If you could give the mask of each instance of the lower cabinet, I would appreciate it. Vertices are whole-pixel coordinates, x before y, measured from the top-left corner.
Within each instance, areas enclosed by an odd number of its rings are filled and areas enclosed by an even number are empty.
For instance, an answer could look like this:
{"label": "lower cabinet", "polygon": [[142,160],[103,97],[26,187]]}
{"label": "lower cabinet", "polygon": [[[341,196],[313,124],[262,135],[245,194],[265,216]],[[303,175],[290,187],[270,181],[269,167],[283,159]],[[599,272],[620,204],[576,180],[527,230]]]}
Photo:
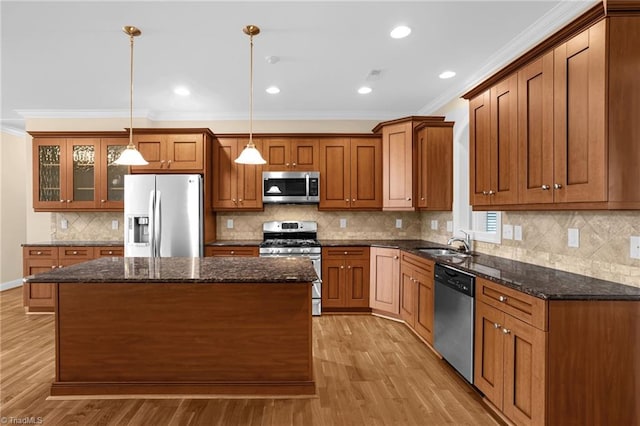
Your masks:
{"label": "lower cabinet", "polygon": [[401,252],[400,275],[400,317],[421,337],[430,344],[433,344],[434,295],[434,262],[405,252]]}
{"label": "lower cabinet", "polygon": [[[496,408],[517,425],[544,425],[546,420],[546,382],[547,332],[531,325],[532,319],[546,314],[546,303],[542,300],[517,292],[479,278],[476,282],[475,354],[474,377],[475,385]],[[522,311],[524,317],[518,318],[517,310]],[[495,307],[496,303],[502,304],[505,308]]]}
{"label": "lower cabinet", "polygon": [[376,312],[394,317],[398,317],[400,313],[399,297],[400,293],[400,249],[372,247],[370,253],[370,269],[371,273],[370,306]]}
{"label": "lower cabinet", "polygon": [[259,257],[259,248],[256,246],[208,246],[204,248],[205,257],[229,256],[234,257]]}
{"label": "lower cabinet", "polygon": [[[112,247],[60,246],[24,246],[23,251],[23,275],[27,276],[91,260],[98,257],[115,256],[123,256],[124,248],[118,246]],[[23,286],[23,304],[28,312],[32,313],[41,312],[54,312],[54,284],[24,284]]]}
{"label": "lower cabinet", "polygon": [[324,312],[351,310],[369,310],[369,287],[370,275],[369,271],[370,259],[370,251],[368,247],[322,247],[322,307]]}

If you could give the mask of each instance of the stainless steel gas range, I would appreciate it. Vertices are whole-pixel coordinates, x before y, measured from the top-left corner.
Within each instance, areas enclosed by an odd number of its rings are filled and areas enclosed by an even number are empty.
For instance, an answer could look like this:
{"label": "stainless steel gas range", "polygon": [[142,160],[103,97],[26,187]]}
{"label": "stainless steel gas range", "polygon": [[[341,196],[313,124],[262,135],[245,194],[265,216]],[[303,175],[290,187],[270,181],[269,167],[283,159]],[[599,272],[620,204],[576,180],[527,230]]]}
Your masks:
{"label": "stainless steel gas range", "polygon": [[322,283],[321,278],[321,246],[317,239],[317,223],[310,221],[271,221],[263,224],[263,240],[259,249],[260,257],[307,257],[313,263],[318,279],[313,282],[312,295],[312,314],[316,316],[321,315],[321,287]]}

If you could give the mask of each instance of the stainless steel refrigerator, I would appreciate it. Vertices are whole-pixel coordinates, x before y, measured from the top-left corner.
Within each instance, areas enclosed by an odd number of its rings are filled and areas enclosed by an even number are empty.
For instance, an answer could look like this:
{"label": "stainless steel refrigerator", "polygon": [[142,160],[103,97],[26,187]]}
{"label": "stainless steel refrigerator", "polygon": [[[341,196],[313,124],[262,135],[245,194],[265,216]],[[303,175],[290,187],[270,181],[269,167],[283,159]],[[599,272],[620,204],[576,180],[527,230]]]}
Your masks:
{"label": "stainless steel refrigerator", "polygon": [[202,177],[198,175],[125,175],[124,184],[124,218],[125,222],[124,241],[125,257],[201,257],[203,249],[203,192]]}

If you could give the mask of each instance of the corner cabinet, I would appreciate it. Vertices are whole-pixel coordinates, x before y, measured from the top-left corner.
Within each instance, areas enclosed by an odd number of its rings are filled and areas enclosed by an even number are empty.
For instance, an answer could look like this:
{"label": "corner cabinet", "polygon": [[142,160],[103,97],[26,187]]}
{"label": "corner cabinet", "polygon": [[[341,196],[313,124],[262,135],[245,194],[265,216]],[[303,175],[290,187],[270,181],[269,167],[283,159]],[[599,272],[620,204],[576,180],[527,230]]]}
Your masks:
{"label": "corner cabinet", "polygon": [[340,311],[369,311],[369,275],[370,251],[369,247],[322,247],[322,304],[323,312]]}
{"label": "corner cabinet", "polygon": [[[246,210],[251,211],[262,210],[263,206],[262,199],[262,166],[238,164],[234,161],[248,143],[248,139],[225,137],[215,139],[213,143],[213,209],[217,211],[231,211]],[[262,153],[262,141],[254,138],[253,141]]]}
{"label": "corner cabinet", "polygon": [[122,211],[124,203],[124,177],[129,171],[128,167],[113,164],[128,144],[128,140],[123,132],[71,132],[67,133],[55,132],[29,132],[33,137],[33,206],[35,211]]}
{"label": "corner cabinet", "polygon": [[323,138],[320,142],[320,197],[319,210],[380,210],[382,206],[382,161],[381,142],[378,136],[371,137],[351,138],[346,137],[336,138]]}
{"label": "corner cabinet", "polygon": [[371,287],[370,292],[370,305],[374,313],[380,314],[398,319],[400,318],[400,249],[373,247],[370,250]]}
{"label": "corner cabinet", "polygon": [[144,166],[131,166],[132,173],[204,173],[207,155],[207,150],[211,143],[212,134],[209,129],[134,129],[134,143],[142,155],[149,164]]}

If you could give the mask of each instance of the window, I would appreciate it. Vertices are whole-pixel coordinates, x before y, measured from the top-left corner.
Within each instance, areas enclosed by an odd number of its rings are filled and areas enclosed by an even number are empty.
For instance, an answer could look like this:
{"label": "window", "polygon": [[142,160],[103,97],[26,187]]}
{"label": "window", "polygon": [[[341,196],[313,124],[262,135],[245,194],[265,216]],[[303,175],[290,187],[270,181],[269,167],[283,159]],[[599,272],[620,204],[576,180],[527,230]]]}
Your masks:
{"label": "window", "polygon": [[493,211],[489,211],[485,212],[473,212],[472,219],[472,223],[473,239],[480,241],[495,243],[501,243],[501,212]]}

